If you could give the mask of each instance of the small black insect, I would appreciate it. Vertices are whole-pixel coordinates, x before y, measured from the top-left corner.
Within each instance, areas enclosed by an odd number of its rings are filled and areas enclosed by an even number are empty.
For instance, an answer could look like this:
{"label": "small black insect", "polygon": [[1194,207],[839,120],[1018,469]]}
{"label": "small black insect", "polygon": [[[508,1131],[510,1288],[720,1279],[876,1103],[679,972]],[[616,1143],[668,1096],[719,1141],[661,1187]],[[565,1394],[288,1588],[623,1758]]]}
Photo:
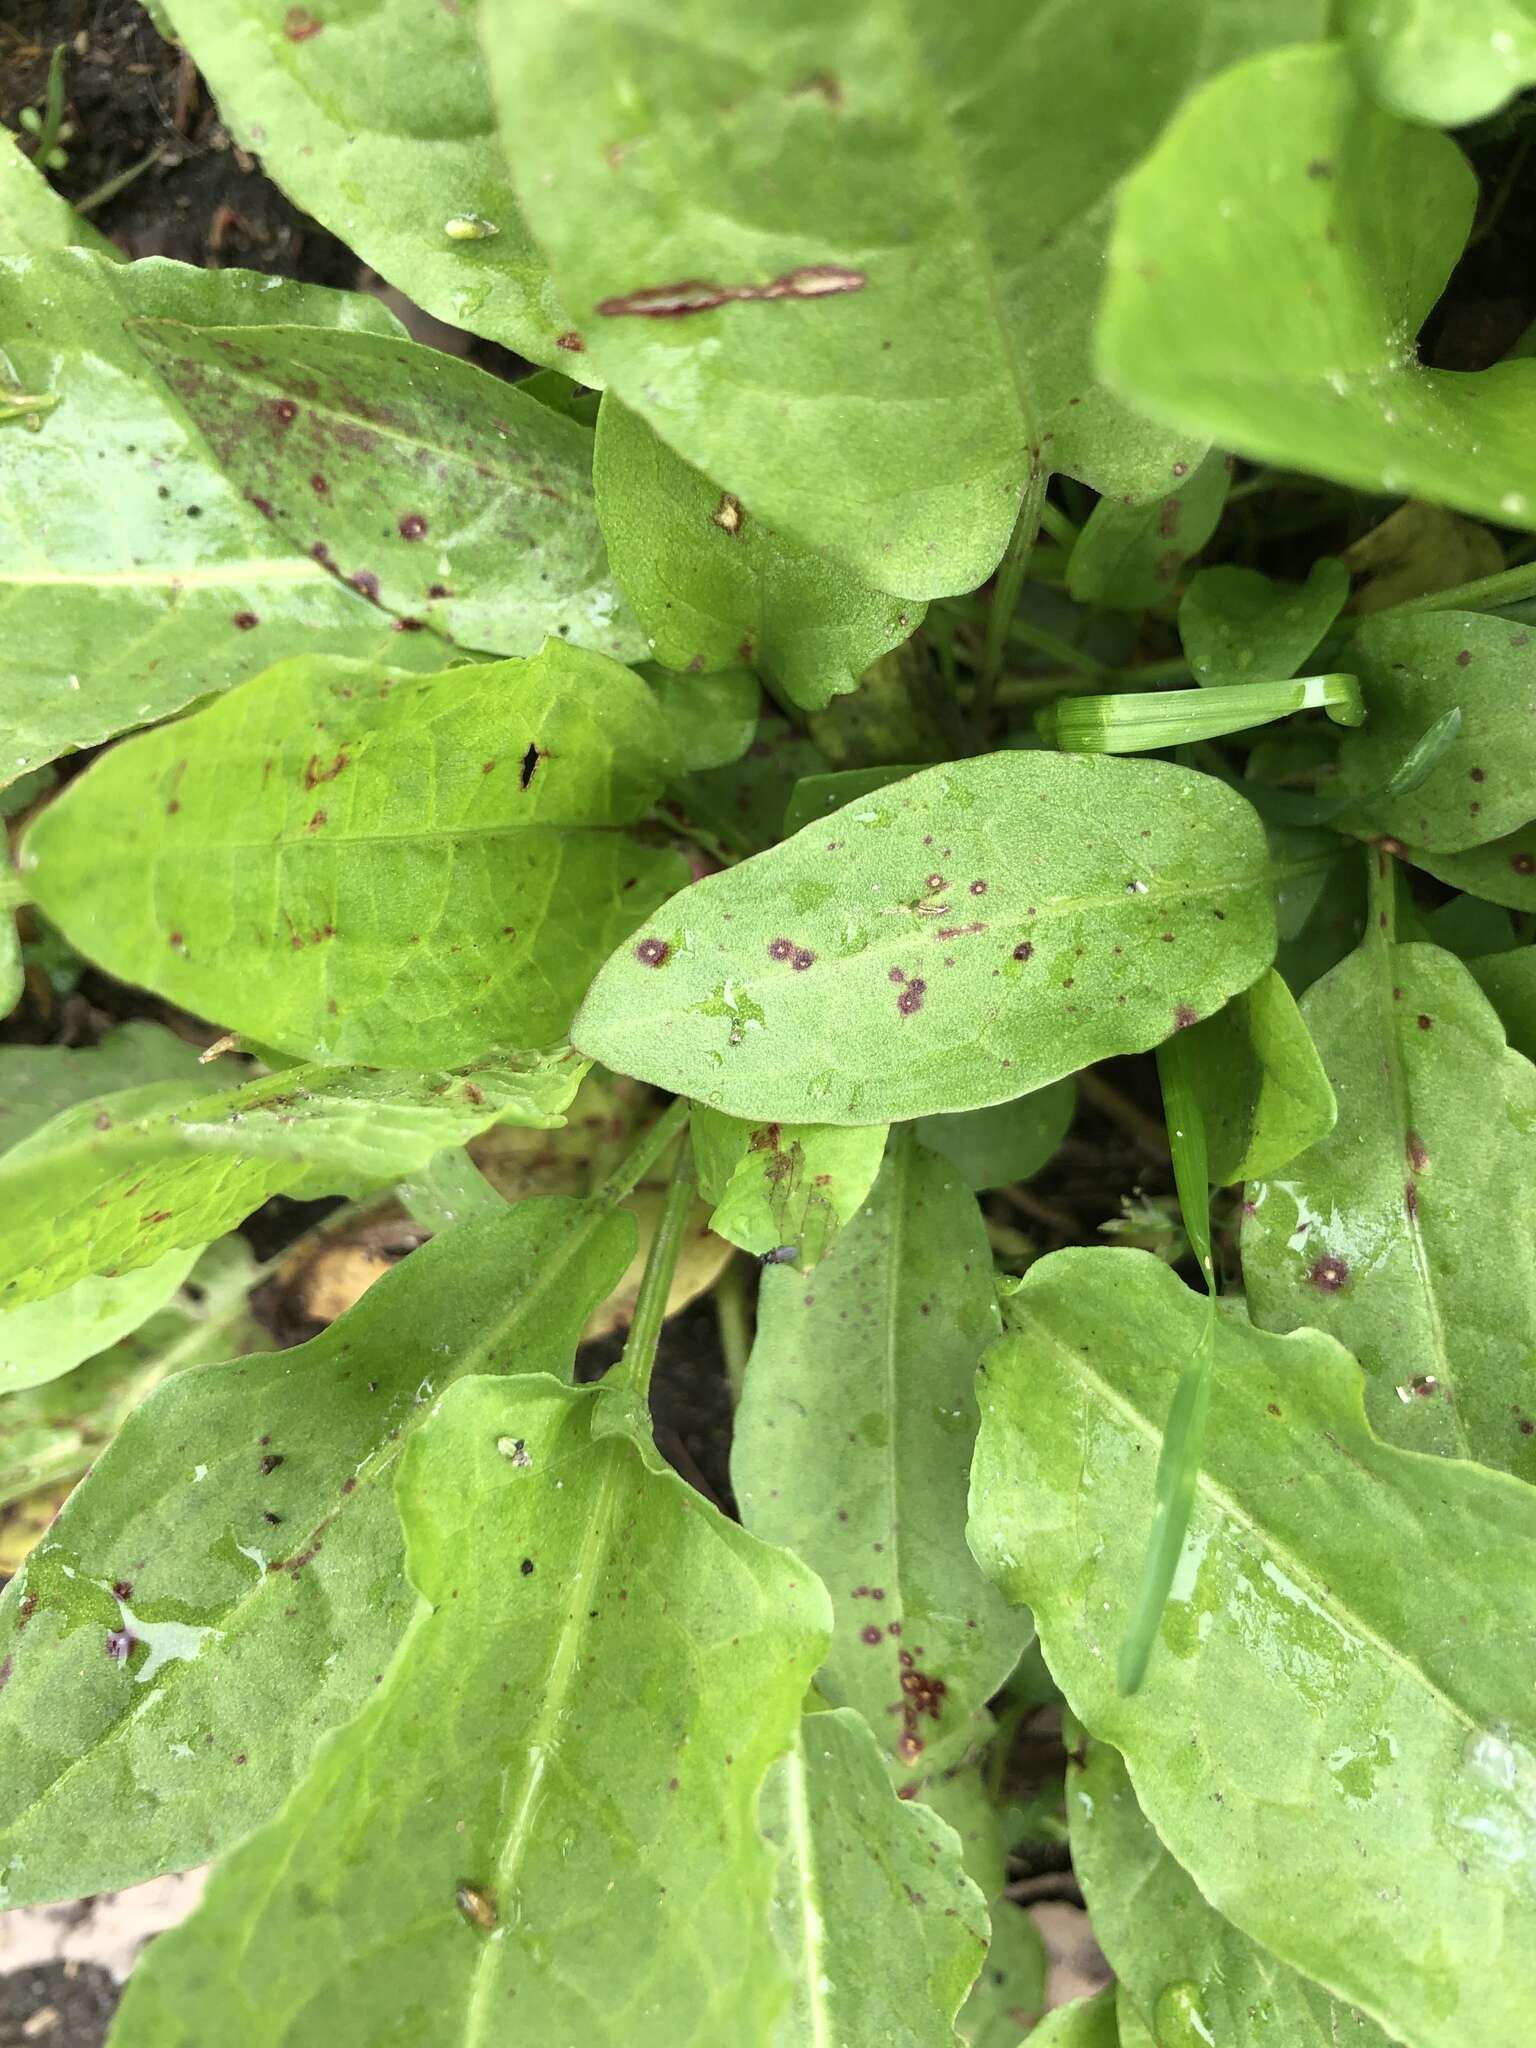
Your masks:
{"label": "small black insect", "polygon": [[798,1248],[790,1243],[773,1248],[760,1255],[760,1264],[765,1266],[793,1263],[797,1256]]}

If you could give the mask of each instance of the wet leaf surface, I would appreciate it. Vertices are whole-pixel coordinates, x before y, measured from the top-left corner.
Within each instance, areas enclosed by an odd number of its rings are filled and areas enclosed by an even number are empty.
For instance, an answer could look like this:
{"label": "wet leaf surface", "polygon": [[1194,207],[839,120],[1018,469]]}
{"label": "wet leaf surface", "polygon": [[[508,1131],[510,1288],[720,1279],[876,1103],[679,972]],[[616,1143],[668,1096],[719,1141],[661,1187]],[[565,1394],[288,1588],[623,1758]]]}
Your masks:
{"label": "wet leaf surface", "polygon": [[1398,122],[1369,103],[1341,46],[1321,43],[1255,58],[1224,73],[1186,104],[1124,186],[1110,249],[1109,281],[1098,331],[1098,367],[1111,387],[1163,420],[1260,460],[1293,466],[1367,490],[1419,496],[1506,524],[1536,525],[1536,363],[1510,360],[1471,374],[1421,368],[1414,340],[1460,254],[1471,223],[1477,183],[1451,140]]}
{"label": "wet leaf surface", "polygon": [[1338,1124],[1279,1174],[1250,1186],[1242,1236],[1243,1266],[1253,1320],[1265,1329],[1324,1328],[1350,1348],[1366,1370],[1366,1411],[1380,1437],[1414,1449],[1468,1457],[1536,1479],[1536,1408],[1529,1363],[1536,1346],[1536,1246],[1522,1222],[1536,1201],[1536,1066],[1508,1047],[1497,1015],[1466,966],[1438,947],[1370,941],[1307,992],[1301,1010],[1338,1101]]}
{"label": "wet leaf surface", "polygon": [[1178,1375],[1205,1319],[1204,1300],[1142,1252],[1069,1250],[1035,1264],[1007,1306],[1008,1336],[988,1354],[972,1498],[971,1542],[1011,1597],[1032,1607],[1048,1665],[1080,1720],[1123,1754],[1144,1813],[1208,1901],[1248,1937],[1375,2018],[1389,2034],[1434,2048],[1457,2048],[1470,2038],[1520,2038],[1536,2013],[1526,1962],[1536,1911],[1528,1852],[1535,1734],[1524,1615],[1536,1546],[1536,1492],[1504,1473],[1382,1445],[1365,1425],[1360,1367],[1340,1345],[1317,1331],[1275,1338],[1225,1314],[1218,1319],[1209,1421],[1190,1529],[1145,1685],[1129,1699],[1117,1691],[1114,1661],[1145,1551],[1158,1449]]}

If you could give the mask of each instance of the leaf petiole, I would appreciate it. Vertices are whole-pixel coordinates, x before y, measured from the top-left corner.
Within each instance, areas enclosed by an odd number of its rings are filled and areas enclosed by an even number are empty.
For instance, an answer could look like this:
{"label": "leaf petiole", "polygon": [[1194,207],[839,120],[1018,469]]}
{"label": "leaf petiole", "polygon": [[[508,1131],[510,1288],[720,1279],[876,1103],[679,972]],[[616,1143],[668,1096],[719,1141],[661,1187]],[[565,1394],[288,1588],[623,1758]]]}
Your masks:
{"label": "leaf petiole", "polygon": [[645,1404],[663,1322],[694,1196],[695,1185],[690,1148],[685,1143],[664,1202],[647,1258],[623,1355],[612,1377]]}

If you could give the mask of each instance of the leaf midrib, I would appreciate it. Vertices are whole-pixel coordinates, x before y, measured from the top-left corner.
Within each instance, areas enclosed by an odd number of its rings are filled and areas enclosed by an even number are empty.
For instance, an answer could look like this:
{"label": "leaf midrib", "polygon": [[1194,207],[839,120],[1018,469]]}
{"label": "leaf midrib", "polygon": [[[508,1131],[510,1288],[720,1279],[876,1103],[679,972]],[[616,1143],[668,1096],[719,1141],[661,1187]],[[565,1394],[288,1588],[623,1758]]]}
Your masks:
{"label": "leaf midrib", "polygon": [[[612,1437],[601,1443],[588,1443],[606,1459],[599,1498],[587,1520],[575,1571],[570,1575],[563,1626],[548,1665],[540,1707],[527,1735],[527,1752],[538,1760],[531,1764],[496,1867],[496,1898],[503,1910],[513,1898],[534,1825],[559,1722],[564,1718],[567,1699],[577,1674],[578,1650],[588,1626],[590,1590],[610,1528],[619,1480],[626,1475],[630,1448],[622,1437]],[[469,2048],[485,2039],[488,1997],[495,1978],[494,1962],[500,1959],[490,1942],[480,1944],[471,1979],[465,2026]],[[589,1426],[593,1403],[590,1395],[586,1404]]]}

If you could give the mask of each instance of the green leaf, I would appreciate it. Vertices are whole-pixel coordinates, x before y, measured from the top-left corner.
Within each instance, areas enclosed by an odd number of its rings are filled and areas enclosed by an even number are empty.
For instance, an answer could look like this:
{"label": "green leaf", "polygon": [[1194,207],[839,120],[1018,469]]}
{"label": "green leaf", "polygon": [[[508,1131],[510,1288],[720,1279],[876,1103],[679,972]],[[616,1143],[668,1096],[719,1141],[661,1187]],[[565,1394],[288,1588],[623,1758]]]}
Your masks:
{"label": "green leaf", "polygon": [[25,980],[19,935],[12,907],[0,896],[0,1018],[8,1016],[21,999]]}
{"label": "green leaf", "polygon": [[[635,1241],[630,1219],[552,1198],[454,1228],[387,1273],[327,1332],[298,1350],[177,1374],[134,1411],[0,1601],[0,1634],[13,1664],[0,1704],[0,1895],[10,1904],[129,1884],[228,1848],[271,1815],[308,1764],[319,1737],[370,1699],[412,1611],[391,1484],[401,1454],[447,1385],[466,1372],[568,1369],[584,1316],[618,1279]],[[135,1640],[122,1664],[108,1650],[107,1635],[125,1629]]]}
{"label": "green leaf", "polygon": [[640,417],[608,397],[600,413],[593,476],[599,515],[614,573],[658,659],[677,671],[699,672],[746,664],[777,684],[791,701],[813,711],[856,686],[865,667],[916,631],[926,608],[919,602],[904,602],[861,584],[834,557],[803,547],[759,521],[752,510],[673,454]]}
{"label": "green leaf", "polygon": [[1502,838],[1460,853],[1451,854],[1410,845],[1404,848],[1404,858],[1452,887],[1516,910],[1536,911],[1536,822],[1522,826]]}
{"label": "green leaf", "polygon": [[94,1273],[113,1275],[151,1265],[176,1249],[204,1245],[277,1193],[302,1198],[357,1191],[405,1177],[441,1150],[501,1121],[556,1124],[581,1080],[583,1065],[567,1053],[486,1063],[455,1071],[406,1074],[327,1066],[293,1068],[219,1093],[191,1093],[180,1083],[158,1083],[97,1098],[61,1114],[0,1157],[0,1295],[8,1309],[55,1293]]}
{"label": "green leaf", "polygon": [[[1350,644],[1349,659],[1359,672],[1367,713],[1365,725],[1345,740],[1339,760],[1341,787],[1359,803],[1349,823],[1372,834],[1387,834],[1420,848],[1455,853],[1496,840],[1529,823],[1536,810],[1536,689],[1531,682],[1530,630],[1492,616],[1446,611],[1378,616],[1363,625]],[[1389,799],[1378,798],[1379,787],[1416,738],[1452,703],[1463,713],[1458,733],[1414,792]]]}
{"label": "green leaf", "polygon": [[[644,683],[604,658],[551,640],[540,655],[398,682],[376,668],[329,659],[288,662],[188,719],[125,743],[100,760],[35,821],[23,845],[22,864],[35,899],[80,950],[112,972],[296,1056],[402,1066],[462,1064],[500,1044],[545,1044],[563,1032],[597,964],[687,872],[677,855],[607,828],[642,818],[662,783],[669,746],[660,714]],[[94,850],[106,839],[116,857],[105,867]]]}
{"label": "green leaf", "polygon": [[817,1687],[834,1705],[858,1708],[890,1758],[906,1772],[981,1708],[1014,1666],[1030,1632],[989,1587],[965,1546],[964,1504],[974,1425],[973,1373],[997,1326],[990,1251],[976,1202],[947,1166],[903,1134],[887,1160],[864,1213],[848,1226],[811,1280],[781,1268],[764,1270],[758,1306],[758,1328],[732,1441],[732,1478],[745,1525],[767,1540],[789,1545],[822,1577],[832,1595],[835,1637]]}
{"label": "green leaf", "polygon": [[321,2035],[341,2048],[370,2048],[408,2015],[412,2039],[429,2048],[519,2034],[556,2048],[603,2041],[643,2048],[714,2048],[723,2039],[766,2045],[789,1988],[768,1928],[774,1861],[757,1828],[757,1797],[769,1765],[794,1736],[803,1691],[824,1639],[824,1595],[799,1565],[728,1522],[621,1430],[593,1423],[604,1396],[525,1376],[465,1381],[445,1395],[402,1461],[398,1493],[411,1579],[423,1598],[397,1657],[362,1713],[328,1742],[277,1818],[222,1866],[193,1921],[159,1941],[124,2001],[116,2042],[170,2048],[228,2031],[252,2048]]}
{"label": "green leaf", "polygon": [[1128,504],[1115,497],[1102,497],[1094,508],[1071,551],[1067,571],[1067,591],[1076,602],[1136,611],[1166,603],[1174,594],[1184,562],[1200,552],[1219,525],[1231,476],[1232,460],[1214,449],[1190,471],[1188,463],[1174,464],[1174,475],[1181,479],[1171,491],[1150,503]]}
{"label": "green leaf", "polygon": [[847,807],[751,861],[698,883],[656,911],[638,944],[622,947],[599,973],[572,1029],[576,1043],[595,1059],[748,1119],[868,1123],[978,1107],[1029,1092],[1108,1054],[1146,1049],[1256,979],[1274,952],[1271,882],[1262,832],[1245,799],[1213,780],[1164,763],[1009,751],[928,770]]}
{"label": "green leaf", "polygon": [[973,589],[1001,558],[1034,463],[1065,470],[1110,493],[1152,496],[1194,451],[1138,421],[1093,382],[1087,351],[1113,191],[1195,80],[1244,52],[1322,30],[1324,10],[1307,0],[1212,20],[1198,0],[1148,10],[1131,0],[1099,8],[1091,38],[1068,10],[987,2],[943,18],[899,0],[849,12],[798,0],[723,21],[707,0],[669,7],[643,0],[619,13],[548,9],[529,0],[483,0],[479,14],[506,149],[532,226],[607,382],[673,448],[772,527],[842,557],[863,581],[915,598]]}
{"label": "green leaf", "polygon": [[[469,9],[389,0],[367,7],[284,8],[277,0],[166,0],[175,27],[212,89],[224,121],[293,200],[417,303],[448,323],[489,337],[538,362],[569,366],[580,346],[520,213],[499,149]],[[450,222],[482,223],[491,233],[454,235]]]}
{"label": "green leaf", "polygon": [[1536,1067],[1506,1046],[1498,1016],[1465,966],[1440,948],[1372,939],[1307,992],[1301,1009],[1339,1103],[1337,1127],[1275,1177],[1249,1188],[1242,1258],[1253,1321],[1266,1330],[1316,1325],[1350,1347],[1366,1370],[1366,1411],[1378,1436],[1415,1449],[1471,1458],[1536,1478],[1530,1360],[1536,1349],[1536,1242],[1511,1222],[1536,1206]]}
{"label": "green leaf", "polygon": [[[66,1374],[86,1359],[119,1343],[175,1296],[199,1255],[200,1242],[193,1241],[115,1279],[86,1274],[50,1297],[0,1312],[0,1394],[37,1386]],[[216,1088],[216,1079],[200,1068],[195,1049],[158,1025],[137,1022],[118,1028],[97,1047],[75,1050],[57,1046],[0,1046],[0,1145],[13,1149],[63,1110],[110,1090],[162,1081],[173,1083],[178,1100]]]}
{"label": "green leaf", "polygon": [[80,1365],[67,1379],[9,1395],[0,1405],[0,1504],[18,1500],[40,1488],[71,1482],[85,1472],[133,1409],[160,1381],[189,1366],[272,1348],[272,1338],[249,1314],[248,1293],[259,1271],[243,1238],[232,1234],[209,1246],[193,1269],[191,1279],[164,1308],[110,1348]]}
{"label": "green leaf", "polygon": [[857,1215],[875,1181],[886,1146],[887,1126],[856,1128],[820,1125],[749,1124],[702,1107],[693,1112],[691,1128],[701,1191],[714,1208],[709,1227],[732,1243],[757,1255],[793,1247],[799,1267],[810,1268],[823,1258],[841,1229]]}
{"label": "green leaf", "polygon": [[201,1244],[192,1244],[116,1278],[86,1277],[48,1297],[0,1312],[0,1394],[32,1387],[54,1380],[132,1333],[176,1294],[198,1260]]}
{"label": "green leaf", "polygon": [[1007,1102],[974,1111],[923,1117],[917,1121],[917,1135],[923,1146],[942,1156],[974,1191],[1003,1186],[1031,1179],[1053,1156],[1069,1129],[1076,1109],[1076,1088],[1066,1079]]}
{"label": "green leaf", "polygon": [[394,336],[312,328],[226,329],[151,319],[132,324],[132,337],[198,429],[226,479],[267,516],[295,554],[306,554],[414,631],[428,626],[457,644],[505,654],[535,655],[549,634],[624,659],[642,654],[645,642],[612,585],[593,501],[592,432],[470,364]]}
{"label": "green leaf", "polygon": [[1188,1042],[1192,1055],[1192,1079],[1206,1123],[1211,1181],[1220,1186],[1275,1173],[1333,1130],[1339,1114],[1328,1075],[1296,1002],[1282,975],[1272,970],[1212,1017],[1195,1026]]}
{"label": "green leaf", "polygon": [[920,771],[925,762],[870,766],[803,775],[796,781],[784,814],[783,835],[789,837],[809,824],[825,820],[833,811]]}
{"label": "green leaf", "polygon": [[1467,967],[1497,1013],[1510,1046],[1525,1057],[1536,1061],[1536,951],[1528,944],[1514,951],[1468,960]]}
{"label": "green leaf", "polygon": [[1191,578],[1179,603],[1179,630],[1186,658],[1198,683],[1219,685],[1294,676],[1326,635],[1349,596],[1350,574],[1336,558],[1324,557],[1313,563],[1304,586],[1281,584],[1252,569],[1228,566],[1200,570]]}
{"label": "green leaf", "polygon": [[1111,1984],[1091,1996],[1078,1998],[1046,2014],[1030,2036],[1031,2048],[1121,2048],[1121,2038],[1116,2021],[1116,1987]]}
{"label": "green leaf", "polygon": [[54,399],[32,433],[20,422],[0,426],[0,780],[177,710],[290,654],[341,651],[407,668],[434,666],[443,657],[434,637],[392,632],[390,618],[310,555],[307,537],[287,538],[232,482],[175,394],[154,375],[133,338],[133,322],[150,318],[226,328],[278,323],[397,337],[400,328],[377,300],[235,271],[199,271],[165,261],[113,264],[76,249],[0,264],[0,329],[7,337],[0,384]]}
{"label": "green leaf", "polygon": [[718,771],[691,774],[672,786],[665,809],[693,831],[717,839],[727,858],[752,854],[776,843],[783,834],[786,805],[800,780],[827,770],[827,759],[815,741],[774,713],[763,716],[743,758]]}
{"label": "green leaf", "polygon": [[1068,1764],[1073,1866],[1090,1909],[1094,1933],[1116,1973],[1121,2013],[1128,1998],[1157,2041],[1193,2048],[1196,2042],[1220,2041],[1222,2048],[1259,2048],[1282,2041],[1286,2048],[1333,2048],[1345,2036],[1360,2048],[1386,2048],[1386,2038],[1376,2026],[1249,1940],[1214,1911],[1166,1849],[1142,1813],[1122,1758],[1105,1743],[1089,1743],[1085,1761]]}
{"label": "green leaf", "polygon": [[13,255],[71,245],[86,247],[116,262],[124,261],[121,252],[73,209],[20,147],[19,137],[0,128],[0,254]]}
{"label": "green leaf", "polygon": [[1342,551],[1341,559],[1352,577],[1351,611],[1358,618],[1428,597],[1438,602],[1458,586],[1502,573],[1506,564],[1503,546],[1487,526],[1420,499],[1408,499]]}
{"label": "green leaf", "polygon": [[1536,79],[1536,11],[1527,0],[1349,0],[1343,14],[1354,60],[1372,93],[1390,110],[1408,119],[1455,128],[1486,117]]}
{"label": "green leaf", "polygon": [[1045,2007],[1047,1964],[1043,1940],[1035,1923],[1021,1907],[999,1898],[991,1907],[992,1933],[985,1963],[958,2022],[958,2032],[968,2048],[1017,2048],[1022,2036],[1035,2026]]}
{"label": "green leaf", "polygon": [[[972,1492],[971,1543],[1012,1598],[1033,1608],[1048,1664],[1077,1716],[1123,1753],[1146,1817],[1209,1902],[1243,1932],[1419,2048],[1524,2038],[1536,2016],[1528,1963],[1536,1905],[1524,1880],[1536,1756],[1526,1618],[1536,1543],[1536,1492],[1500,1472],[1385,1447],[1366,1428],[1357,1364],[1325,1334],[1265,1335],[1234,1316],[1219,1317],[1205,1454],[1190,1531],[1148,1683],[1130,1698],[1117,1693],[1113,1655],[1138,1578],[1152,1511],[1152,1474],[1171,1396],[1207,1309],[1162,1263],[1136,1251],[1068,1250],[1034,1264],[1008,1304],[1012,1334],[988,1354]],[[1433,1929],[1433,1942],[1405,1939],[1404,1929]]]}
{"label": "green leaf", "polygon": [[1184,431],[1203,434],[1254,459],[1298,467],[1363,489],[1419,496],[1509,524],[1536,526],[1536,363],[1513,360],[1473,374],[1422,369],[1413,354],[1413,339],[1463,250],[1476,198],[1475,178],[1455,144],[1437,134],[1406,127],[1366,101],[1342,46],[1323,43],[1241,63],[1200,90],[1122,188],[1098,339],[1100,372],[1121,395]]}
{"label": "green leaf", "polygon": [[640,669],[661,709],[671,751],[671,773],[691,774],[736,764],[754,741],[761,705],[761,693],[755,677],[746,669],[729,668],[706,677],[671,673],[657,665],[646,663]]}
{"label": "green leaf", "polygon": [[988,1926],[984,1898],[965,1873],[955,1833],[920,1800],[902,1801],[890,1782],[878,1744],[857,1713],[841,1710],[806,1714],[797,1740],[771,1771],[762,1800],[762,1829],[780,1853],[774,1908],[774,1928],[794,1985],[791,2007],[772,2036],[773,2048],[825,2048],[832,2042],[898,2041],[913,2048],[954,2048],[956,2015],[987,1952]]}
{"label": "green leaf", "polygon": [[179,1082],[187,1089],[217,1090],[221,1076],[200,1063],[197,1049],[161,1025],[137,1019],[113,1029],[95,1045],[78,1049],[56,1045],[0,1044],[0,1156],[66,1109],[100,1095],[157,1082]]}

